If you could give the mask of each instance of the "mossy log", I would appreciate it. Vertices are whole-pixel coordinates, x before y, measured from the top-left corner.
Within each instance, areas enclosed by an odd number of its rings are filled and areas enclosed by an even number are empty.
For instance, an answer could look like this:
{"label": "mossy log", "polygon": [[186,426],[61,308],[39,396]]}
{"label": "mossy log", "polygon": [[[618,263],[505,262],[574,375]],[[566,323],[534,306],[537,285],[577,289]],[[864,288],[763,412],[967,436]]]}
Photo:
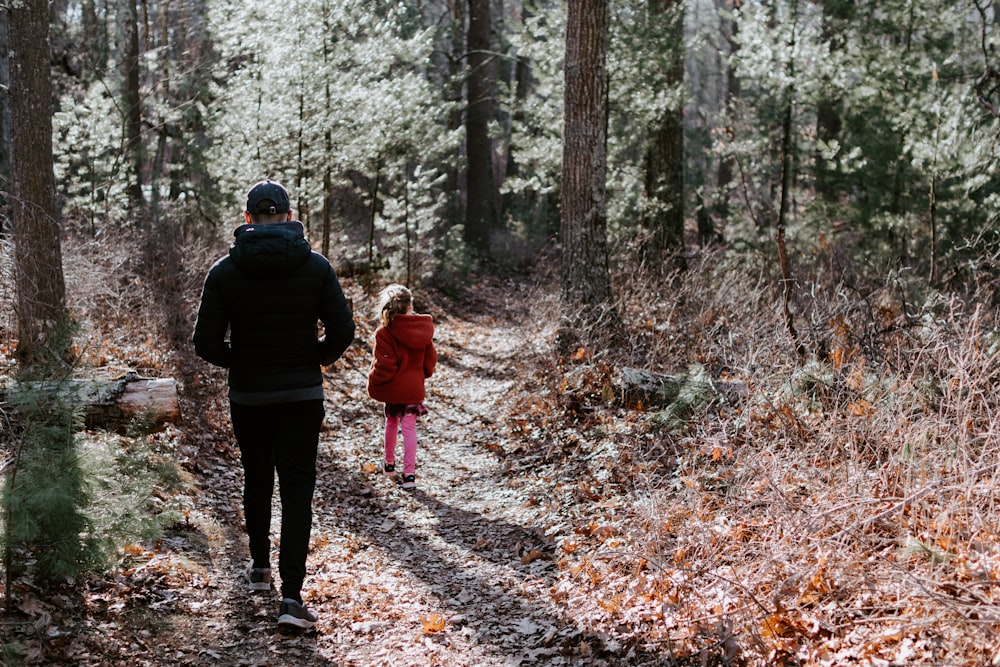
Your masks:
{"label": "mossy log", "polygon": [[749,390],[745,382],[711,379],[705,374],[692,373],[673,376],[632,368],[622,368],[621,373],[621,400],[623,405],[630,409],[657,409],[672,405],[676,402],[689,403],[705,402],[707,396],[733,404],[741,403],[749,396]]}
{"label": "mossy log", "polygon": [[681,383],[674,377],[639,369],[626,367],[621,370],[622,404],[630,409],[643,408],[643,409],[667,406],[677,399],[681,388]]}

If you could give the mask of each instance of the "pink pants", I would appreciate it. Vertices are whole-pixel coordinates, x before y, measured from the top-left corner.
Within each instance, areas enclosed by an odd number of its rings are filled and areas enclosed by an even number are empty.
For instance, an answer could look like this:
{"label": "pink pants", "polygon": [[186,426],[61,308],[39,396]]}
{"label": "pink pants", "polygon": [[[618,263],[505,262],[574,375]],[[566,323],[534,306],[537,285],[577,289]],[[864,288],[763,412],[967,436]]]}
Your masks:
{"label": "pink pants", "polygon": [[397,440],[397,434],[401,426],[404,447],[403,466],[403,475],[415,474],[416,453],[418,441],[416,429],[417,414],[408,413],[398,417],[387,416],[385,432],[385,461],[391,463],[395,461],[395,452]]}

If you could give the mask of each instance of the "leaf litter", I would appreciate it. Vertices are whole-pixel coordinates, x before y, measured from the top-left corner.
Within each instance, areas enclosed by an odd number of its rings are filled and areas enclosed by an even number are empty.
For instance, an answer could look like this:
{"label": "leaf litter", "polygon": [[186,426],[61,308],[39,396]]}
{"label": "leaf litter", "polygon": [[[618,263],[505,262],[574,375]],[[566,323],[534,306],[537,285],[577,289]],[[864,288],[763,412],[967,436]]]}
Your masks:
{"label": "leaf litter", "polygon": [[[844,497],[834,464],[786,450],[779,469],[773,449],[747,450],[748,430],[757,428],[759,441],[812,427],[785,406],[764,404],[742,414],[718,414],[718,428],[693,437],[655,426],[655,416],[609,402],[608,373],[590,351],[582,350],[561,370],[550,357],[551,333],[526,312],[533,288],[495,278],[475,286],[476,299],[456,302],[438,294],[425,308],[435,316],[441,365],[428,384],[430,414],[419,423],[418,489],[406,493],[381,473],[381,409],[364,391],[372,324],[359,314],[359,341],[327,375],[327,418],[321,442],[306,600],[322,619],[314,631],[290,636],[275,630],[276,597],[244,591],[238,577],[247,555],[241,522],[238,452],[230,439],[222,372],[200,369],[185,399],[184,422],[158,437],[194,480],[178,497],[184,517],[163,537],[149,544],[122,545],[120,568],[54,593],[37,590],[30,581],[15,582],[18,608],[7,616],[4,639],[26,664],[121,665],[738,665],[941,664],[1000,664],[991,635],[1000,616],[992,597],[1000,574],[1000,548],[990,534],[959,550],[946,503],[950,493],[990,498],[993,468],[977,467],[968,486],[927,479],[905,493]],[[893,538],[899,522],[909,523],[914,534],[901,541]],[[365,294],[352,285],[354,304],[365,304]],[[738,418],[742,432],[727,431],[726,422]]]}

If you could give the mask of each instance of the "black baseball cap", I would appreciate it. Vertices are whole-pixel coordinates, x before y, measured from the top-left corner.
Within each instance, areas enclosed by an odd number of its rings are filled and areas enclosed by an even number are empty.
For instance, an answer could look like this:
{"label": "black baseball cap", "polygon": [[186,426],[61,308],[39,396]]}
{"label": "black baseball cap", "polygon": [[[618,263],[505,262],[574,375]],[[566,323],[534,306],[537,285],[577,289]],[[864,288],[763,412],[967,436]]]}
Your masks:
{"label": "black baseball cap", "polygon": [[270,214],[285,213],[290,210],[290,202],[288,194],[285,188],[277,183],[268,179],[259,182],[251,187],[247,194],[246,211],[250,213],[259,213]]}

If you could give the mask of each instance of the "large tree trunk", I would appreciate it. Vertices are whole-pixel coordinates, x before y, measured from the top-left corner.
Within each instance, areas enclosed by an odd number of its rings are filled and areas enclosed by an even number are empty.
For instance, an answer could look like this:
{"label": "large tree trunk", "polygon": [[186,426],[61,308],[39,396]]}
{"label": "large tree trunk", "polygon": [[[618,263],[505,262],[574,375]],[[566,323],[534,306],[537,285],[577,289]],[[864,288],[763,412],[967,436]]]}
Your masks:
{"label": "large tree trunk", "polygon": [[144,216],[142,185],[143,147],[141,133],[141,114],[139,85],[140,61],[138,15],[135,0],[121,0],[120,5],[123,54],[121,63],[123,80],[122,105],[124,114],[125,142],[128,183],[127,187],[129,211],[136,223],[142,223]]}
{"label": "large tree trunk", "polygon": [[564,111],[564,140],[562,174],[562,271],[560,347],[564,353],[582,341],[603,339],[609,334],[618,335],[621,323],[612,299],[607,240],[606,181],[607,90],[606,53],[609,16],[607,0],[576,0],[568,5],[566,41]]}
{"label": "large tree trunk", "polygon": [[491,229],[495,226],[497,218],[495,202],[496,196],[493,175],[493,156],[492,141],[489,136],[489,122],[493,115],[492,78],[494,59],[490,52],[490,0],[469,0],[469,26],[467,39],[469,71],[467,82],[468,105],[466,114],[467,176],[468,195],[466,215],[465,239],[471,250],[480,255],[486,255],[489,250],[489,238]]}
{"label": "large tree trunk", "polygon": [[29,371],[47,360],[62,358],[68,346],[68,316],[65,303],[65,287],[60,244],[60,228],[55,198],[52,145],[52,94],[48,36],[50,19],[47,0],[30,0],[8,6],[9,20],[11,94],[11,199],[17,296],[18,354],[22,367]]}
{"label": "large tree trunk", "polygon": [[[683,104],[676,109],[666,112],[651,129],[646,149],[644,186],[646,194],[654,203],[650,213],[645,216],[644,224],[651,233],[651,249],[654,254],[675,253],[677,260],[675,267],[683,267],[684,223],[684,171]],[[683,3],[679,0],[648,0],[651,19],[662,19],[673,40],[665,82],[666,87],[678,87],[683,84],[684,66],[683,30],[684,24]]]}
{"label": "large tree trunk", "polygon": [[[735,137],[734,122],[734,100],[738,99],[740,94],[740,82],[733,64],[740,44],[736,40],[738,32],[738,23],[732,16],[732,10],[742,7],[742,0],[721,0],[721,9],[726,10],[720,13],[720,26],[722,36],[728,46],[726,62],[724,104],[725,132],[727,136],[727,142],[732,142]],[[703,246],[713,241],[724,241],[723,229],[730,216],[730,199],[734,184],[734,158],[726,153],[720,160],[717,178],[717,193],[713,209],[714,215],[714,223],[705,229],[699,228],[699,241]]]}

